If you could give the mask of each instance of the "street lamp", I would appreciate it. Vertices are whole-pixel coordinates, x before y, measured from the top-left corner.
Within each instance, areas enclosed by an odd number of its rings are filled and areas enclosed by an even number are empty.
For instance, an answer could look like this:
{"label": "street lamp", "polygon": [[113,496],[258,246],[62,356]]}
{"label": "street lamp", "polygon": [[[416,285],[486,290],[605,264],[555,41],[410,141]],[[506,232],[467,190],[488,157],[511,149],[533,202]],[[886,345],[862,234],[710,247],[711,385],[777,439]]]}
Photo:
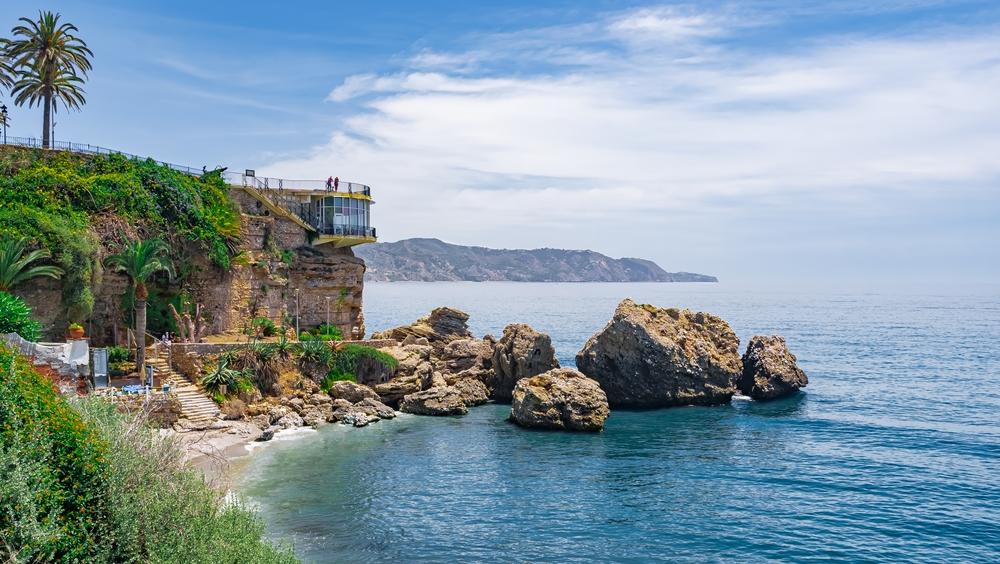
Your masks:
{"label": "street lamp", "polygon": [[300,315],[299,304],[299,290],[297,287],[294,291],[295,296],[296,318],[295,325],[296,335],[296,339],[298,339],[300,334],[300,323],[299,319]]}
{"label": "street lamp", "polygon": [[330,297],[328,296],[327,295],[325,299],[326,303],[326,330],[329,331],[330,321]]}
{"label": "street lamp", "polygon": [[8,115],[8,110],[6,105],[0,104],[0,123],[3,127],[3,144],[7,144],[7,139]]}

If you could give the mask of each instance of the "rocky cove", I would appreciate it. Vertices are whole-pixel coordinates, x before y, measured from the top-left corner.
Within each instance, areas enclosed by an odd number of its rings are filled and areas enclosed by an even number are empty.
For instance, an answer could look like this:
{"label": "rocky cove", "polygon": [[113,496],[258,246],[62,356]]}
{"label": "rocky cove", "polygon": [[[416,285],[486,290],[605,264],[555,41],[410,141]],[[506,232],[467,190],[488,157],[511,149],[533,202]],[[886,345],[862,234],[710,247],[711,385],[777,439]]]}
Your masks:
{"label": "rocky cove", "polygon": [[[676,308],[660,308],[626,299],[618,305],[611,320],[588,340],[576,356],[577,369],[560,366],[550,337],[525,324],[509,324],[498,339],[490,334],[477,339],[468,328],[469,315],[451,307],[440,307],[412,323],[373,334],[372,341],[398,362],[390,374],[378,363],[358,372],[356,381],[337,381],[324,392],[315,378],[302,378],[296,391],[250,404],[245,413],[228,416],[201,429],[183,429],[182,436],[191,436],[190,431],[200,431],[199,439],[190,441],[192,457],[207,455],[205,445],[217,450],[257,441],[268,441],[282,431],[333,424],[362,427],[396,417],[398,412],[422,416],[464,416],[474,407],[489,402],[511,405],[509,420],[520,427],[563,431],[600,432],[613,409],[643,409],[693,405],[708,406],[728,403],[737,394],[761,401],[791,395],[809,382],[781,336],[753,336],[741,358],[738,338],[726,322],[715,315]],[[241,454],[241,449],[232,449],[229,454]]]}

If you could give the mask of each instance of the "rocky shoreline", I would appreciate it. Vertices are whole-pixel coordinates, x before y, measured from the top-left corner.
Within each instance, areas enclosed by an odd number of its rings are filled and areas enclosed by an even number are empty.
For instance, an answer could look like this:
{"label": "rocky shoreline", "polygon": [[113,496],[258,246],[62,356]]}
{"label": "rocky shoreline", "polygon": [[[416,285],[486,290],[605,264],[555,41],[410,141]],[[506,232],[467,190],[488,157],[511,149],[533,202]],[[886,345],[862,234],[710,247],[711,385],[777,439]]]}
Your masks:
{"label": "rocky shoreline", "polygon": [[360,428],[405,413],[423,416],[460,416],[489,401],[511,404],[510,421],[522,427],[554,430],[600,432],[612,409],[726,404],[738,393],[762,402],[792,394],[809,383],[782,336],[753,336],[741,358],[738,337],[726,321],[709,313],[639,304],[627,298],[621,302],[607,325],[591,337],[576,356],[577,369],[560,367],[550,337],[525,324],[508,324],[499,340],[489,334],[477,339],[468,328],[468,313],[442,306],[410,324],[374,334],[373,339],[392,344],[380,348],[399,362],[388,379],[360,373],[357,380],[373,385],[338,380],[324,393],[314,381],[305,378],[295,392],[256,406],[238,420],[221,420],[199,429],[180,429],[181,434],[202,432],[202,441],[184,437],[191,459],[208,456],[207,450],[222,456],[243,454],[237,446],[272,439],[277,433],[305,427],[314,428],[333,423]]}

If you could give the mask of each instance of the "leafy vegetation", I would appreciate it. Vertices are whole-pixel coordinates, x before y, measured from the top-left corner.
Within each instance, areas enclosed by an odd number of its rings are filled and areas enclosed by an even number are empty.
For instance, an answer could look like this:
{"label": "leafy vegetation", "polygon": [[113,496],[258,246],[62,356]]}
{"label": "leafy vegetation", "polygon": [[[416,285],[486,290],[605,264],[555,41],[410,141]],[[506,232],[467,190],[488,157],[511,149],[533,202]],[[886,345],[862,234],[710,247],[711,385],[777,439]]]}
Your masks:
{"label": "leafy vegetation", "polygon": [[343,335],[341,329],[333,325],[322,324],[307,331],[302,332],[300,336],[300,341],[308,341],[312,340],[325,341],[338,341],[343,340]]}
{"label": "leafy vegetation", "polygon": [[261,337],[270,337],[276,335],[278,332],[278,328],[274,322],[270,318],[264,317],[255,317],[251,323],[251,334]]}
{"label": "leafy vegetation", "polygon": [[39,323],[33,319],[30,307],[20,298],[0,290],[0,334],[16,333],[28,341],[36,341],[40,338],[41,328]]}
{"label": "leafy vegetation", "polygon": [[63,398],[25,360],[6,347],[0,345],[0,556],[4,561],[133,562],[295,562],[290,552],[263,541],[263,522],[252,512],[238,503],[226,502],[222,494],[206,484],[200,473],[185,466],[179,446],[148,427],[143,420],[117,414],[114,405],[96,398],[71,402]]}
{"label": "leafy vegetation", "polygon": [[364,364],[375,364],[388,371],[395,371],[398,366],[398,360],[390,354],[371,347],[355,344],[346,344],[333,351],[329,365],[329,371],[321,384],[321,388],[328,391],[333,382],[344,380],[357,382],[357,376],[364,368]]}
{"label": "leafy vegetation", "polygon": [[108,347],[108,363],[118,363],[127,362],[130,357],[128,348],[119,346]]}
{"label": "leafy vegetation", "polygon": [[53,278],[60,278],[64,272],[59,267],[51,265],[41,265],[31,266],[32,263],[51,257],[51,253],[46,249],[36,249],[25,255],[25,251],[29,242],[27,238],[16,238],[5,236],[0,239],[0,291],[9,291],[18,284],[33,278],[45,276]]}
{"label": "leafy vegetation", "polygon": [[111,247],[141,233],[160,238],[169,244],[172,259],[179,259],[187,246],[193,245],[206,254],[215,265],[228,269],[239,245],[240,217],[236,206],[229,196],[227,184],[218,172],[210,172],[199,178],[176,171],[150,160],[143,161],[131,160],[119,155],[85,156],[62,152],[47,152],[32,149],[4,148],[0,151],[0,232],[17,239],[25,237],[34,245],[51,250],[55,264],[64,271],[63,302],[72,320],[81,321],[89,315],[93,307],[93,288],[100,278],[101,265],[98,260],[101,239]]}
{"label": "leafy vegetation", "polygon": [[236,390],[239,379],[245,375],[243,371],[235,370],[228,367],[229,359],[222,357],[215,368],[201,378],[201,384],[213,394],[221,390],[222,386],[226,386],[228,390]]}

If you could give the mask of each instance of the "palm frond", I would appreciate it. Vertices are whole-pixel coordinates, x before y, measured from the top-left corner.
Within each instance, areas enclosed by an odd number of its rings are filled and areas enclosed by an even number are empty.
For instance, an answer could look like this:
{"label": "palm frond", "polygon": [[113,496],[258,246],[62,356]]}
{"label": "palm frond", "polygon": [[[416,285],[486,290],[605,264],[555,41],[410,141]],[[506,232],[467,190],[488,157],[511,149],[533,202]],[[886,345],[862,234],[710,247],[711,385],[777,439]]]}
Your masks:
{"label": "palm frond", "polygon": [[51,257],[51,253],[45,249],[34,250],[25,255],[24,253],[30,241],[26,238],[15,238],[5,235],[0,241],[0,290],[8,291],[19,284],[33,278],[44,276],[59,279],[64,272],[61,268],[51,265],[45,265],[31,266],[32,263]]}

